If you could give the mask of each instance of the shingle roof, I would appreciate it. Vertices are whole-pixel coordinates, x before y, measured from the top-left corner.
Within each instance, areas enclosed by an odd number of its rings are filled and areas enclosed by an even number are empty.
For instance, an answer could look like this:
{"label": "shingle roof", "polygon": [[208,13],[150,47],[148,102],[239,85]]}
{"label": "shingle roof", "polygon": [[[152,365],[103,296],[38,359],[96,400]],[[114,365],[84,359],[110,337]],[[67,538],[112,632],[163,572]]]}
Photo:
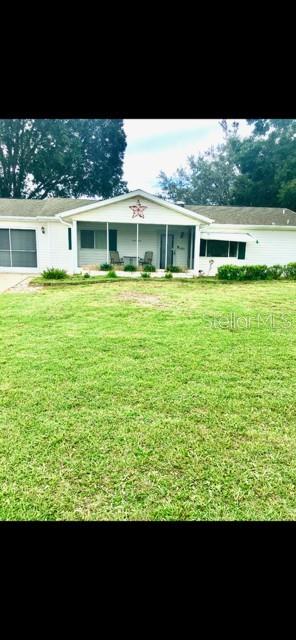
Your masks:
{"label": "shingle roof", "polygon": [[57,198],[49,198],[41,200],[24,199],[0,198],[0,216],[15,216],[34,217],[41,216],[52,217],[59,213],[85,205],[93,204],[97,200],[85,199]]}
{"label": "shingle roof", "polygon": [[296,213],[290,209],[266,207],[247,207],[225,206],[211,206],[183,205],[188,209],[205,216],[212,218],[216,224],[238,224],[271,225],[273,224],[283,226],[296,226]]}
{"label": "shingle roof", "polygon": [[[200,214],[214,219],[216,224],[243,224],[266,225],[296,226],[296,213],[289,209],[265,207],[246,207],[224,206],[185,205],[185,208]],[[10,216],[33,217],[42,216],[49,217],[53,217],[57,214],[86,205],[101,201],[93,199],[51,198],[41,200],[0,198],[0,216]]]}

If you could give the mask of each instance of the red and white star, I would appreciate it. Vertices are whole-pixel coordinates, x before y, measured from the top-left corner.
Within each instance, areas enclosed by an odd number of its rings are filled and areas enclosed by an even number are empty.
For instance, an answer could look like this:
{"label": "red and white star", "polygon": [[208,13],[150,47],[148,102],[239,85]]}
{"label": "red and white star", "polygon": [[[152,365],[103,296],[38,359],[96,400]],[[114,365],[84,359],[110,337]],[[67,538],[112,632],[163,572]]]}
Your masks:
{"label": "red and white star", "polygon": [[141,205],[140,201],[138,198],[137,203],[138,204],[128,207],[132,209],[133,213],[132,218],[134,218],[138,216],[142,218],[144,218],[144,211],[147,207],[148,206]]}

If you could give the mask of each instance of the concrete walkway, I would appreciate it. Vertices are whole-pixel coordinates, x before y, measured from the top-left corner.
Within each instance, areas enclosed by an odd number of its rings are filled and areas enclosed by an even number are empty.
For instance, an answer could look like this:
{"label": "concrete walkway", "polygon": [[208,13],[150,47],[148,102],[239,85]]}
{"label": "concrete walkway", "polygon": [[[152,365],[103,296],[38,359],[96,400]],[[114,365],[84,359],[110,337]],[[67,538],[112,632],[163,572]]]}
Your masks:
{"label": "concrete walkway", "polygon": [[0,293],[2,293],[10,289],[10,288],[15,286],[26,279],[30,277],[29,274],[19,273],[1,273],[0,271]]}

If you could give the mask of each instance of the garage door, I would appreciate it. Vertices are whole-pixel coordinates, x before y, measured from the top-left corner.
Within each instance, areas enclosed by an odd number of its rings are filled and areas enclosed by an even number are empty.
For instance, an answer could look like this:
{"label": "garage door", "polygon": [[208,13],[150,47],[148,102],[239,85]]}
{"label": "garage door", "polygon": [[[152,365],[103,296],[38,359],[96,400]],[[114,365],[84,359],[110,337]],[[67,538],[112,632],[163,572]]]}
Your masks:
{"label": "garage door", "polygon": [[37,267],[36,235],[35,230],[19,229],[0,229],[0,267]]}

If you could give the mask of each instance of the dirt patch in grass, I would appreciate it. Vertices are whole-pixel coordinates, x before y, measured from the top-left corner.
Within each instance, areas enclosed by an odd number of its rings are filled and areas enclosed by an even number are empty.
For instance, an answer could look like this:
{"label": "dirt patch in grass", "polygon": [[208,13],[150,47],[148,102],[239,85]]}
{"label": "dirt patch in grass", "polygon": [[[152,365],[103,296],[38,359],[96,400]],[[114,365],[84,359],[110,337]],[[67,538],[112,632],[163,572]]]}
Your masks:
{"label": "dirt patch in grass", "polygon": [[31,278],[30,277],[20,282],[16,285],[7,290],[7,293],[36,293],[42,290],[42,287],[38,286],[34,286],[30,285]]}
{"label": "dirt patch in grass", "polygon": [[149,294],[142,292],[123,292],[117,297],[122,301],[139,303],[143,306],[165,307],[169,305],[164,304],[163,300],[158,296]]}

